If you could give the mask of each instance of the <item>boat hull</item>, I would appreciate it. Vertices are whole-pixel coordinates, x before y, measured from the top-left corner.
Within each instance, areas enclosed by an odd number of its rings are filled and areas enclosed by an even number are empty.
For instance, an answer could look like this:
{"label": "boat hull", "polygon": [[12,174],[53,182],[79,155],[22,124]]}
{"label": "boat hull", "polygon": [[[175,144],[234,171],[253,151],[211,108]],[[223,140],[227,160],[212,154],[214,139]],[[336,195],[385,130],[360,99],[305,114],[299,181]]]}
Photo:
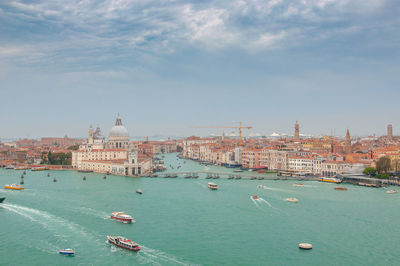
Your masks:
{"label": "boat hull", "polygon": [[25,188],[21,187],[16,187],[4,186],[5,189],[18,190],[22,190]]}
{"label": "boat hull", "polygon": [[0,199],[0,203],[2,203],[6,198],[5,197],[1,197]]}
{"label": "boat hull", "polygon": [[115,216],[110,216],[112,220],[113,219],[124,222],[128,223],[132,223],[133,219],[131,218],[123,218]]}

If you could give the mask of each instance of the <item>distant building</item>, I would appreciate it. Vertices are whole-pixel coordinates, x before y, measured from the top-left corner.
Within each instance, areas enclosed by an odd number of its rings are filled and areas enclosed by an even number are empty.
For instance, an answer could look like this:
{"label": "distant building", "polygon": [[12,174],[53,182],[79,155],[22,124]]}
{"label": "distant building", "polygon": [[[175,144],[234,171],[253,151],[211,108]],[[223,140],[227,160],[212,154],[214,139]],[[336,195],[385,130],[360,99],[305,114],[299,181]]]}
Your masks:
{"label": "distant building", "polygon": [[300,127],[298,122],[296,121],[294,129],[295,129],[294,134],[295,141],[296,140],[300,140]]}

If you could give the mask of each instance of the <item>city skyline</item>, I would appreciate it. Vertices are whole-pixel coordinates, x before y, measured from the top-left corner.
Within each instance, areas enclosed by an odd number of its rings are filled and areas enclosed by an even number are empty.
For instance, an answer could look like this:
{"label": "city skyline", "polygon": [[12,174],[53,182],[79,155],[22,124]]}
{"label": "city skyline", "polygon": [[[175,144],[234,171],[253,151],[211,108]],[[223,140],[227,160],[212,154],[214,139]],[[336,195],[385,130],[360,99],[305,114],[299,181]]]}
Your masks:
{"label": "city skyline", "polygon": [[[294,1],[275,0],[254,2],[234,1],[216,2],[212,1],[196,2],[76,1],[68,4],[62,1],[16,1],[0,3],[0,21],[2,25],[0,39],[0,92],[3,100],[0,109],[0,133],[2,138],[17,137],[65,136],[84,137],[88,126],[99,124],[104,129],[109,128],[117,112],[121,114],[132,137],[159,134],[167,136],[205,135],[206,130],[192,129],[191,125],[232,125],[240,120],[253,127],[252,132],[266,134],[275,132],[292,134],[294,121],[299,120],[302,133],[316,135],[322,134],[344,136],[348,127],[352,136],[385,135],[387,124],[392,124],[395,136],[399,126],[397,100],[400,96],[398,40],[400,36],[399,19],[400,5],[395,1],[386,0],[362,1],[335,0],[325,1]],[[223,133],[215,130],[209,133]]]}

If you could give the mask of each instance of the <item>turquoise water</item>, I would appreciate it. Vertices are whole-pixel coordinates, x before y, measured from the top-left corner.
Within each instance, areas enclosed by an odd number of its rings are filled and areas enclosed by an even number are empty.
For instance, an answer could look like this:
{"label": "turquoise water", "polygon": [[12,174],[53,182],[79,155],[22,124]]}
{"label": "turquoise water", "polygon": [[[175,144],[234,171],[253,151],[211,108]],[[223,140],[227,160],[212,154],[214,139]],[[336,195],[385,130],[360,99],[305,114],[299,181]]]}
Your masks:
{"label": "turquoise water", "polygon": [[[304,182],[305,187],[293,187],[293,181],[255,180],[212,180],[220,186],[218,191],[209,190],[203,174],[198,180],[190,179],[137,178],[109,176],[104,180],[102,174],[86,174],[70,171],[51,171],[35,172],[27,171],[24,191],[11,191],[0,188],[0,196],[8,197],[0,208],[0,265],[132,265],[136,264],[159,265],[389,265],[399,265],[400,221],[400,194],[386,194],[385,190],[347,185],[348,191],[335,191],[333,184],[314,182]],[[182,166],[178,171],[203,170],[232,171],[221,167],[200,165],[194,162],[177,159],[176,154],[167,154],[164,159],[167,165]],[[142,250],[137,253],[116,248],[106,243],[106,235],[121,235],[132,239],[142,245]],[[134,216],[136,223],[125,224],[109,219],[111,211],[124,211]],[[0,170],[0,184],[16,183],[23,171]],[[56,254],[61,248],[73,248],[77,252],[74,258]],[[300,242],[313,243],[313,251],[304,251],[297,249]],[[297,197],[299,204],[284,201],[286,197]],[[252,194],[258,194],[262,199],[256,202],[251,199]],[[134,192],[139,188],[143,190],[143,196]],[[268,189],[260,189],[257,185],[266,185]],[[87,175],[87,181],[82,180],[83,175]],[[52,182],[53,177],[57,177],[57,182]]]}

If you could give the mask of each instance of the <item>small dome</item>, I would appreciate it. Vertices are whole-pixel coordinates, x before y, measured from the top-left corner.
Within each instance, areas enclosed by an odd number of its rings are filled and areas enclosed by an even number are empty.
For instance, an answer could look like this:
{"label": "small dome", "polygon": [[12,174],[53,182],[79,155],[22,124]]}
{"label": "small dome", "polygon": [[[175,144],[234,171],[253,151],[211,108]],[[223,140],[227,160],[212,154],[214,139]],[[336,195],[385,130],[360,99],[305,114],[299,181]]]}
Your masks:
{"label": "small dome", "polygon": [[116,125],[112,127],[109,134],[110,137],[129,137],[129,134],[127,129],[122,125]]}

